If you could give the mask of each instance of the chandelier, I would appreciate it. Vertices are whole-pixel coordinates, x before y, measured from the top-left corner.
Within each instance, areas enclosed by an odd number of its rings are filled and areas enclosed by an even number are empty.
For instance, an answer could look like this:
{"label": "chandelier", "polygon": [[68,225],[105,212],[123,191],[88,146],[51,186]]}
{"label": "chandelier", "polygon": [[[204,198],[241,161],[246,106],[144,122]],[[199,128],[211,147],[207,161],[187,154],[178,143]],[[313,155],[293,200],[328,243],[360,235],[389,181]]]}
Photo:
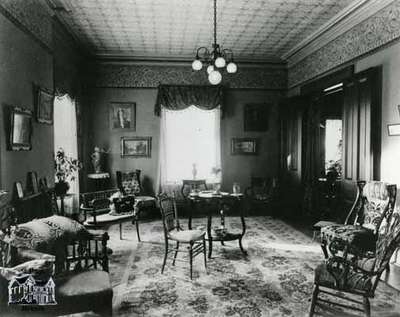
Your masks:
{"label": "chandelier", "polygon": [[217,85],[222,81],[222,77],[221,70],[226,67],[226,71],[229,73],[236,73],[237,69],[237,65],[233,62],[233,54],[232,50],[228,49],[222,49],[220,45],[217,42],[217,24],[216,17],[217,15],[216,0],[214,0],[214,41],[211,52],[207,47],[199,47],[197,50],[195,59],[192,63],[193,70],[198,71],[202,69],[203,65],[207,67],[208,78],[209,82],[213,85]]}

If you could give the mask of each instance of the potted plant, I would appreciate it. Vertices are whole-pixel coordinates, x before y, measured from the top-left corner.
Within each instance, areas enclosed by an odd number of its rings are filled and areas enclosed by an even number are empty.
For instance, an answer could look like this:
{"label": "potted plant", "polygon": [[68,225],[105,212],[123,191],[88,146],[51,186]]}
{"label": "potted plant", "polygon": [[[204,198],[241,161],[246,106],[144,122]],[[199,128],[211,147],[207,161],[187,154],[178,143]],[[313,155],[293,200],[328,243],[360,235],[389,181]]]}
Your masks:
{"label": "potted plant", "polygon": [[55,192],[57,196],[65,196],[70,186],[69,185],[68,181],[74,181],[76,173],[82,166],[81,162],[77,159],[70,157],[66,156],[64,149],[60,148],[56,151],[54,163],[55,165],[55,176],[57,180],[55,184]]}

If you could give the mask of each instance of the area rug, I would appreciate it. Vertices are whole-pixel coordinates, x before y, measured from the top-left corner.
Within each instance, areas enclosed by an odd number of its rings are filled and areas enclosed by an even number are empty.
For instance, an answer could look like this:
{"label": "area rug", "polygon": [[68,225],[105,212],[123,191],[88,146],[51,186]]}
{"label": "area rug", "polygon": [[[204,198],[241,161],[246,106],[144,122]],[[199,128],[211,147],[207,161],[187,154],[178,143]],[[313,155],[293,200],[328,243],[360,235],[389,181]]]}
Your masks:
{"label": "area rug", "polygon": [[[192,316],[307,316],[313,285],[314,269],[323,259],[319,245],[304,234],[282,221],[268,217],[251,217],[246,220],[247,229],[243,242],[249,256],[244,256],[240,251],[237,242],[229,242],[224,246],[214,243],[213,256],[208,262],[208,273],[205,269],[202,256],[195,257],[193,280],[189,278],[189,263],[177,262],[175,267],[171,265],[172,260],[168,261],[163,275],[161,271],[164,248],[162,221],[154,221],[139,224],[142,241],[138,244],[134,225],[124,225],[124,240],[119,240],[118,226],[110,228],[110,245],[114,251],[110,258],[110,270],[114,293],[113,316],[163,316],[167,317]],[[383,316],[392,312],[400,311],[400,293],[380,282],[375,297],[372,301],[372,316]],[[342,316],[346,313],[331,307],[316,310],[323,316]],[[240,218],[228,218],[227,221],[233,230],[241,230]],[[194,226],[205,226],[205,219],[195,219]]]}

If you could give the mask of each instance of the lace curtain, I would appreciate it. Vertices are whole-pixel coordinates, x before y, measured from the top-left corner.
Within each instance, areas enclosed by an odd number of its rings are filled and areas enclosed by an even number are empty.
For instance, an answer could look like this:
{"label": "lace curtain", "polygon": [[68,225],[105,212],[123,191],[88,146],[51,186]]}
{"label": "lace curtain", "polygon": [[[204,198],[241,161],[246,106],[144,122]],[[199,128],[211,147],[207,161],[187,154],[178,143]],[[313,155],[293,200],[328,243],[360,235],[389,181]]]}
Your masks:
{"label": "lace curtain", "polygon": [[[55,152],[60,148],[64,149],[66,155],[74,158],[78,158],[77,126],[76,109],[76,102],[67,94],[60,96],[56,96],[54,100],[54,148]],[[75,177],[74,181],[68,180],[70,187],[68,193],[73,195],[73,200],[71,208],[74,207],[78,207],[79,185],[79,176],[77,171]],[[66,206],[66,213],[70,206]]]}
{"label": "lace curtain", "polygon": [[169,193],[174,192],[179,195],[183,179],[193,179],[193,173],[196,173],[196,179],[204,179],[209,183],[221,182],[221,173],[216,175],[212,173],[212,169],[221,167],[220,121],[221,117],[221,109],[218,107],[212,110],[203,110],[195,106],[191,106],[183,110],[176,111],[163,108],[161,115],[160,159],[160,191]]}

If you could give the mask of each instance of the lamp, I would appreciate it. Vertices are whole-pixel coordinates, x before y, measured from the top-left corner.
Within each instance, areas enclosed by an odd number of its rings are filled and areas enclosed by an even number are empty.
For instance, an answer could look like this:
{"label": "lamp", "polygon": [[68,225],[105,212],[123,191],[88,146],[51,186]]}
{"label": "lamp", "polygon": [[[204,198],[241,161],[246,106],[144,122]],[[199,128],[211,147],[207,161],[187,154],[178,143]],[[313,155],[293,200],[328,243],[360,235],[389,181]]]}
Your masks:
{"label": "lamp", "polygon": [[217,42],[217,24],[216,17],[217,13],[216,2],[218,0],[214,0],[214,41],[211,52],[207,47],[199,47],[196,52],[196,57],[192,63],[192,70],[198,71],[202,69],[204,63],[204,66],[207,66],[208,80],[213,85],[218,85],[222,80],[222,76],[221,71],[226,67],[227,73],[237,73],[237,66],[234,62],[232,50],[228,49],[222,49],[220,45]]}

